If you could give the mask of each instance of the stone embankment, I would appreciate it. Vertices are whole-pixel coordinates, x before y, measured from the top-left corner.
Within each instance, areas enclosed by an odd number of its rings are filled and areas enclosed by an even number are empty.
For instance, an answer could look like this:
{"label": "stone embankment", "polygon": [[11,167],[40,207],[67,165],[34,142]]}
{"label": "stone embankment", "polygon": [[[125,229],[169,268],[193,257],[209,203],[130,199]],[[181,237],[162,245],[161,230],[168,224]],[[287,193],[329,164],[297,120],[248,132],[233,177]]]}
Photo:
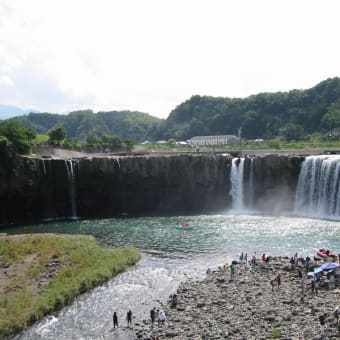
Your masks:
{"label": "stone embankment", "polygon": [[[327,313],[324,339],[331,339],[340,338],[333,315],[333,310],[340,301],[340,286],[333,289],[324,288],[320,286],[318,294],[312,292],[310,282],[311,278],[306,276],[303,291],[297,271],[291,271],[288,258],[273,258],[268,267],[258,264],[250,268],[242,264],[237,264],[235,278],[231,281],[229,272],[225,273],[221,270],[215,271],[210,279],[200,282],[184,282],[177,291],[178,302],[177,307],[171,308],[170,303],[163,307],[168,320],[162,326],[156,321],[152,327],[150,320],[144,320],[143,324],[135,325],[136,339],[162,339],[170,337],[174,339],[270,339],[274,338],[287,339],[321,339],[321,331],[319,319],[320,314]],[[272,287],[270,282],[279,272],[281,277],[281,285]]]}

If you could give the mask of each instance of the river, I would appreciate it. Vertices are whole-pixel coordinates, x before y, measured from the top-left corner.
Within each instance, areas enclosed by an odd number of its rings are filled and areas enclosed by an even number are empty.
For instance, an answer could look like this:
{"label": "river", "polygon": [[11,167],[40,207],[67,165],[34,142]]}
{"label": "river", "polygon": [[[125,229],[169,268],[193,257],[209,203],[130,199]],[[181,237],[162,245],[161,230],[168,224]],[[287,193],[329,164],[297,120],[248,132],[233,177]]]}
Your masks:
{"label": "river", "polygon": [[[255,252],[259,258],[264,252],[268,255],[280,255],[293,256],[297,251],[300,256],[315,255],[316,248],[327,248],[340,253],[340,223],[335,221],[279,216],[265,216],[253,214],[229,214],[187,216],[159,217],[121,218],[48,223],[40,225],[14,228],[2,231],[10,233],[48,233],[53,232],[92,235],[105,247],[132,246],[140,250],[143,256],[139,263],[125,272],[112,279],[104,285],[78,297],[73,304],[59,312],[46,317],[12,339],[20,340],[38,339],[78,339],[114,339],[125,340],[134,339],[133,332],[126,327],[125,316],[129,308],[133,313],[133,323],[140,323],[149,316],[149,310],[153,307],[160,307],[181,282],[189,278],[199,280],[203,278],[208,267],[215,268],[238,257],[241,252],[247,252],[249,259]],[[112,311],[117,311],[120,324],[119,330],[114,331],[112,325]],[[194,227],[189,230],[181,230],[174,228],[177,222],[188,222]]]}

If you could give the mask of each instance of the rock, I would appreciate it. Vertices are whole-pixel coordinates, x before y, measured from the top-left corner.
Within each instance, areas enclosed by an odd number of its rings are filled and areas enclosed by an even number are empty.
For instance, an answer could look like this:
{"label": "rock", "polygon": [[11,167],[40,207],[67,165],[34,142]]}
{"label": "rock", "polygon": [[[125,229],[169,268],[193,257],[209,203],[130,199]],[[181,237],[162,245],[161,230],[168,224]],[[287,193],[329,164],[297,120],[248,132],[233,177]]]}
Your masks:
{"label": "rock", "polygon": [[166,332],[165,335],[167,337],[173,337],[178,336],[179,333],[177,332]]}
{"label": "rock", "polygon": [[[332,312],[333,302],[337,301],[340,290],[339,286],[335,291],[320,291],[318,296],[307,295],[305,304],[296,303],[300,298],[299,282],[295,273],[282,271],[283,267],[288,264],[289,259],[276,257],[271,261],[276,271],[281,272],[283,285],[281,289],[272,292],[266,274],[260,267],[255,266],[250,274],[241,264],[238,270],[243,276],[244,285],[237,280],[230,283],[208,282],[198,282],[188,281],[181,284],[178,297],[185,308],[172,309],[168,307],[166,311],[169,320],[166,332],[178,334],[173,336],[176,340],[189,339],[268,339],[271,331],[275,328],[280,329],[283,335],[282,339],[293,339],[297,337],[305,339],[312,339],[315,334],[319,334],[320,330],[318,315],[322,312]],[[149,325],[144,325],[147,334],[161,334],[157,328],[150,332]],[[311,308],[317,310],[314,317],[310,315]],[[329,321],[327,325],[331,328]]]}

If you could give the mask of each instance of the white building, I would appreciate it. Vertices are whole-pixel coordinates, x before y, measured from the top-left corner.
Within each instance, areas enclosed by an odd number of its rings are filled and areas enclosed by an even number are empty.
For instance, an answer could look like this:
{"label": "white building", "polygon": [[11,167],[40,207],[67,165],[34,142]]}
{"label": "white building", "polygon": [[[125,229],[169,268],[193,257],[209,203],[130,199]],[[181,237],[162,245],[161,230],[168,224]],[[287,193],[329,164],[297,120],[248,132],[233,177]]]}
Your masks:
{"label": "white building", "polygon": [[240,143],[240,139],[237,136],[233,135],[217,135],[213,136],[198,136],[192,137],[189,141],[192,146],[209,146],[228,145],[236,145]]}

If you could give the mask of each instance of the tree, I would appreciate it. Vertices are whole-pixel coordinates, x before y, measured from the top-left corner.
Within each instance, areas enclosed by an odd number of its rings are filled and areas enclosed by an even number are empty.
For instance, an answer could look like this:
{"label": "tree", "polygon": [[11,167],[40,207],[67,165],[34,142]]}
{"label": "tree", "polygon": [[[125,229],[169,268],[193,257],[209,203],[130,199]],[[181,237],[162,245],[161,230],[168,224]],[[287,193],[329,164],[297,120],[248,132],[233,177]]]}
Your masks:
{"label": "tree", "polygon": [[331,104],[326,114],[323,116],[322,121],[323,125],[330,130],[332,130],[336,128],[340,128],[340,99]]}
{"label": "tree", "polygon": [[0,136],[7,138],[7,142],[3,142],[6,140],[2,137],[2,147],[4,148],[6,144],[7,150],[18,154],[25,154],[29,152],[32,146],[33,141],[36,135],[35,131],[31,128],[24,128],[19,121],[15,120],[0,121]]}
{"label": "tree", "polygon": [[295,140],[299,140],[303,138],[304,130],[302,126],[298,124],[290,123],[288,123],[279,129],[279,135],[283,137],[288,141]]}
{"label": "tree", "polygon": [[104,135],[103,137],[102,135],[101,142],[103,147],[108,148],[111,150],[117,150],[121,148],[123,143],[122,144],[122,140],[118,137],[114,135]]}
{"label": "tree", "polygon": [[170,138],[167,142],[167,144],[171,147],[177,146],[176,145],[176,140],[172,138]]}
{"label": "tree", "polygon": [[58,126],[56,126],[53,128],[48,132],[49,138],[49,143],[53,145],[56,145],[60,144],[61,141],[65,139],[66,135],[66,130],[64,126],[62,125]]}
{"label": "tree", "polygon": [[124,144],[126,149],[130,151],[131,151],[135,143],[131,140],[129,139],[125,140],[124,139]]}

